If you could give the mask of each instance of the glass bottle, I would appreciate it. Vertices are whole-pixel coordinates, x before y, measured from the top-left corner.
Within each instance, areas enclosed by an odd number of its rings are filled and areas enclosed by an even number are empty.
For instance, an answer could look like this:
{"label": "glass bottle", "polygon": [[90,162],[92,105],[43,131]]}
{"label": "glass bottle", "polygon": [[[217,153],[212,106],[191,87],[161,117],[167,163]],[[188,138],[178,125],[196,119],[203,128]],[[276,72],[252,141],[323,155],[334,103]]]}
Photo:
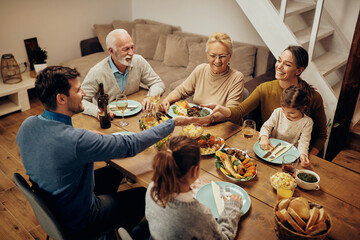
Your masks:
{"label": "glass bottle", "polygon": [[100,83],[99,86],[99,91],[100,95],[98,99],[98,103],[99,115],[100,124],[101,128],[106,129],[111,127],[111,118],[109,113],[108,97],[105,95],[104,90],[103,83]]}

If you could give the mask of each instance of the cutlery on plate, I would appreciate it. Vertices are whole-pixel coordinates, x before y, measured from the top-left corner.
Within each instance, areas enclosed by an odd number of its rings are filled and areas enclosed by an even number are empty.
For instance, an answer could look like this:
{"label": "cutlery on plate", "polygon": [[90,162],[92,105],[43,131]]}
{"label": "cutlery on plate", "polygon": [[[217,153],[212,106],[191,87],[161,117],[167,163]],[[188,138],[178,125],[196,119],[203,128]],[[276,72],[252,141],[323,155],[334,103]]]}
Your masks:
{"label": "cutlery on plate", "polygon": [[[127,110],[131,111],[139,107],[137,106],[139,105],[134,105],[136,106],[129,106],[128,105]],[[113,111],[117,111],[119,110],[115,107],[110,107],[110,110]]]}
{"label": "cutlery on plate", "polygon": [[274,151],[277,147],[281,145],[280,141],[278,144],[265,154],[262,158],[266,158],[270,156]]}
{"label": "cutlery on plate", "polygon": [[294,145],[291,144],[287,144],[289,145],[286,145],[281,148],[275,152],[273,152],[269,158],[270,161],[272,161],[277,158],[288,150]]}

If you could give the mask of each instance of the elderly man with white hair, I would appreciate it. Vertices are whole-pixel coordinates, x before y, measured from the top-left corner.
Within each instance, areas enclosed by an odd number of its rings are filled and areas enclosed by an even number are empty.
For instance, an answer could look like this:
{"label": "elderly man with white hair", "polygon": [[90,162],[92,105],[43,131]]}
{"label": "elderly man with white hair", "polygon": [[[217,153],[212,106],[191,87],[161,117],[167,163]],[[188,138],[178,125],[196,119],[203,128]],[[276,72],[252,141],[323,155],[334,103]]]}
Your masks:
{"label": "elderly man with white hair", "polygon": [[[82,88],[86,94],[83,99],[84,113],[96,117],[98,114],[97,99],[99,96],[99,83],[103,83],[104,87],[104,91],[109,97],[109,102],[115,100],[117,95],[122,94],[129,95],[138,91],[141,83],[150,89],[151,95],[161,95],[164,91],[165,85],[158,75],[154,71],[146,60],[140,55],[134,53],[134,45],[131,37],[125,29],[115,29],[108,34],[106,38],[106,46],[110,56],[104,59],[91,68],[84,80],[82,84]],[[145,97],[142,102],[143,110],[150,109],[154,107],[148,97]],[[114,118],[114,113],[110,112],[111,117]]]}

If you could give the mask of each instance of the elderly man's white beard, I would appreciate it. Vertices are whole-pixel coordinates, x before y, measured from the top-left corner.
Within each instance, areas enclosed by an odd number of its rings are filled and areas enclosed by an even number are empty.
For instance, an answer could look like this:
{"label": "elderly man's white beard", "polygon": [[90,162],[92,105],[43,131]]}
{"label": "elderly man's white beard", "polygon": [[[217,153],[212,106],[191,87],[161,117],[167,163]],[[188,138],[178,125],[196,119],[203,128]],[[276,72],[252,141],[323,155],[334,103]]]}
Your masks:
{"label": "elderly man's white beard", "polygon": [[132,59],[132,56],[127,55],[126,57],[122,58],[120,58],[118,53],[115,51],[114,50],[115,59],[121,64],[126,66],[130,66],[131,62],[132,61],[127,62],[129,61],[126,61],[126,59]]}

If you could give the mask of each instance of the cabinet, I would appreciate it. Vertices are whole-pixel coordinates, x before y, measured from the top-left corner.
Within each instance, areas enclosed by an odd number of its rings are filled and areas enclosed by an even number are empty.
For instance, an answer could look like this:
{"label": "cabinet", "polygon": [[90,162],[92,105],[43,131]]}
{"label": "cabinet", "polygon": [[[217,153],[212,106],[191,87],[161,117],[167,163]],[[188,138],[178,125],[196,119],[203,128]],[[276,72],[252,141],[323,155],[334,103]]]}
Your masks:
{"label": "cabinet", "polygon": [[[26,72],[22,74],[22,81],[16,84],[4,84],[2,80],[0,80],[0,116],[13,112],[20,110],[23,111],[30,109],[30,105],[29,101],[28,92],[27,90],[35,87],[35,82],[36,78],[30,76],[30,72]],[[1,100],[4,96],[5,98]]]}

